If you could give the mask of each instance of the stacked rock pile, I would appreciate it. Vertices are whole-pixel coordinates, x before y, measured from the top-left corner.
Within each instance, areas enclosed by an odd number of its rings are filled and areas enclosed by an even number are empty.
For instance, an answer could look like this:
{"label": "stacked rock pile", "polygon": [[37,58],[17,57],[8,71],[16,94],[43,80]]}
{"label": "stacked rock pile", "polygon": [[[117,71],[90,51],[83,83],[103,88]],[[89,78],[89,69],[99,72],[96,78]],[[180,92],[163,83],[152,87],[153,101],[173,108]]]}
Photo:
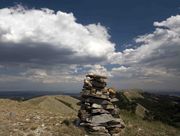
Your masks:
{"label": "stacked rock pile", "polygon": [[125,126],[122,120],[120,119],[118,110],[114,104],[112,103],[118,100],[116,97],[116,93],[113,89],[109,88],[106,88],[106,81],[107,77],[98,75],[91,74],[87,74],[89,75],[86,75],[86,79],[84,81],[84,85],[81,94],[81,108],[79,111],[78,116],[80,119],[80,126],[83,126],[88,132],[94,136],[94,135],[109,136],[119,136]]}

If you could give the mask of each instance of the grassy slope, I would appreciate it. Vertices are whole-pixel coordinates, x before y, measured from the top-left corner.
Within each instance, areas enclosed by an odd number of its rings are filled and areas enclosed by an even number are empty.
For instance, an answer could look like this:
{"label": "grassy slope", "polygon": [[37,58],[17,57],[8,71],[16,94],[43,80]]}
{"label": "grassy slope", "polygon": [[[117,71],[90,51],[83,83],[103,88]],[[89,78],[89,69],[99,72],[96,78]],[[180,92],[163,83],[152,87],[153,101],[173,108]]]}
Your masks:
{"label": "grassy slope", "polygon": [[156,94],[143,93],[142,95],[147,99],[137,99],[136,101],[149,109],[151,115],[155,117],[154,118],[155,120],[159,120],[174,126],[179,127],[180,127],[180,98],[172,96],[154,95]]}
{"label": "grassy slope", "polygon": [[[80,101],[69,96],[41,96],[43,97],[38,97],[25,101],[20,101],[20,102],[13,100],[4,99],[0,99],[0,136],[55,136],[84,136],[84,132],[82,128],[79,128],[75,126],[73,122],[77,116],[77,110],[79,106],[75,104]],[[61,101],[58,100],[61,99]]]}
{"label": "grassy slope", "polygon": [[129,110],[130,111],[136,111],[136,105],[139,104],[149,111],[149,112],[146,117],[149,119],[159,120],[164,122],[165,123],[178,127],[180,126],[180,99],[177,97],[170,96],[166,96],[148,93],[133,91],[125,91],[123,92],[119,92],[117,96],[119,100],[119,101],[117,104],[120,108]]}
{"label": "grassy slope", "polygon": [[61,95],[56,96],[56,95],[54,96],[44,96],[31,99],[27,101],[25,101],[25,103],[29,103],[35,106],[37,106],[42,109],[48,111],[49,111],[60,114],[65,115],[76,115],[77,112],[79,108],[79,106],[77,106],[77,103],[80,101],[69,96]]}
{"label": "grassy slope", "polygon": [[176,136],[180,135],[180,129],[175,128],[157,121],[151,121],[144,120],[141,118],[132,113],[125,111],[121,111],[121,116],[124,121],[126,125],[126,128],[124,132],[123,136]]}
{"label": "grassy slope", "polygon": [[[122,136],[176,136],[180,135],[180,129],[175,128],[171,126],[170,126],[158,121],[150,121],[144,120],[140,117],[136,116],[136,115],[125,110],[122,110],[121,112],[121,116],[125,123],[126,123],[126,127]],[[77,133],[80,135],[84,134],[84,133],[83,129],[74,127],[73,125],[68,125],[70,126],[63,127],[65,128],[60,128],[59,132],[63,132],[72,135],[72,134],[77,135]],[[133,93],[135,94],[131,96],[133,97],[135,95],[139,97],[137,98],[143,98],[142,96],[137,94],[138,93]],[[72,128],[71,129],[71,131],[68,131],[68,127]],[[69,121],[72,123],[73,120]]]}
{"label": "grassy slope", "polygon": [[[21,121],[25,123],[23,127],[25,126],[30,127],[31,123],[26,123],[22,121],[26,120],[31,115],[36,116],[36,115],[41,117],[41,121],[36,123],[37,127],[39,125],[41,126],[42,122],[53,132],[54,136],[84,136],[85,134],[84,130],[81,128],[76,127],[73,123],[75,119],[77,114],[77,110],[78,108],[75,103],[79,101],[69,96],[44,96],[46,97],[41,97],[35,98],[25,102],[19,102],[7,100],[2,100],[0,104],[1,116],[2,120],[2,124],[3,126],[6,122],[5,120],[7,112],[10,111],[16,112],[17,120],[19,117],[19,121]],[[126,123],[126,127],[122,136],[176,136],[180,135],[180,130],[178,129],[162,123],[163,122],[151,121],[151,122],[144,120],[136,115],[131,113],[124,110],[121,111],[121,116],[125,123]],[[68,114],[64,114],[64,116],[59,115],[60,112],[65,112],[61,110],[55,110],[52,114],[44,111],[47,111],[45,110],[40,110],[42,109],[37,107],[43,103],[43,107],[54,107],[60,105],[64,103],[64,109],[65,107],[68,109],[68,105],[72,105],[69,107],[70,109],[72,109],[67,111],[69,111],[73,110],[74,111],[73,116],[69,116]],[[0,133],[7,129],[9,131],[6,127],[4,129],[0,127]],[[58,101],[55,97],[62,100],[64,102],[62,103],[58,102]],[[60,123],[59,126],[53,125],[59,123]],[[34,124],[33,120],[31,124]],[[50,105],[46,103],[51,103]],[[73,109],[70,108],[71,107],[73,107]],[[21,111],[22,113],[18,112]],[[9,122],[9,120],[6,121]],[[32,107],[30,106],[33,105]],[[2,113],[4,112],[5,114]],[[13,123],[9,124],[10,125]],[[21,126],[16,126],[19,127]]]}

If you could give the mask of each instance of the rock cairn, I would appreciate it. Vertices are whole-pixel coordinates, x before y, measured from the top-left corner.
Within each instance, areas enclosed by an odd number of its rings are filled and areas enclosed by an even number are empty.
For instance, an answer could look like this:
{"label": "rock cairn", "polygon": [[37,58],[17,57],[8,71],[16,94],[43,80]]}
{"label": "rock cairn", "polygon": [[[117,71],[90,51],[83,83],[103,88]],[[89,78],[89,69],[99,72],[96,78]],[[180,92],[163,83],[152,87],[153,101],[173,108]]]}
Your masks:
{"label": "rock cairn", "polygon": [[80,119],[80,126],[83,126],[88,132],[94,136],[96,135],[101,136],[119,136],[125,126],[123,122],[120,118],[118,109],[113,103],[118,100],[116,97],[116,92],[111,88],[106,88],[106,81],[107,77],[98,75],[91,74],[87,74],[89,75],[86,75],[86,79],[84,81],[84,85],[81,94],[81,107],[79,111],[78,116]]}

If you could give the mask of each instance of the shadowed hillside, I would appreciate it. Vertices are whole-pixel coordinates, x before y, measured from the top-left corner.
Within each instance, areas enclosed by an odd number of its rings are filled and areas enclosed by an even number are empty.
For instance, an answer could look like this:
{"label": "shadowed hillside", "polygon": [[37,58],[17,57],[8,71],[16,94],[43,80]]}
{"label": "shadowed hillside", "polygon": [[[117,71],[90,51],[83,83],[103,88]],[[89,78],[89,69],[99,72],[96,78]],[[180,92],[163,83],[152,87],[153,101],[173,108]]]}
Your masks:
{"label": "shadowed hillside", "polygon": [[117,96],[119,100],[120,101],[116,104],[122,109],[125,109],[134,113],[135,113],[140,116],[144,119],[151,120],[158,120],[168,124],[176,127],[180,127],[180,97],[164,95],[149,93],[140,91],[132,90],[125,90],[118,93]]}

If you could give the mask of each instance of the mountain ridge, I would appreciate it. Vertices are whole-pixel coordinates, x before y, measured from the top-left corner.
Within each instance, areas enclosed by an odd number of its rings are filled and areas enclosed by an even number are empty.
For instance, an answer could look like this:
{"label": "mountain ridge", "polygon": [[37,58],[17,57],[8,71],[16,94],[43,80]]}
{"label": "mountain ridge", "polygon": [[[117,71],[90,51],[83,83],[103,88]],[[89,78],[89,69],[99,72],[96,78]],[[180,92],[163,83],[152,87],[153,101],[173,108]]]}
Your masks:
{"label": "mountain ridge", "polygon": [[[26,136],[24,135],[33,136],[65,136],[85,136],[86,133],[84,129],[75,125],[74,122],[77,118],[77,112],[80,107],[76,104],[80,101],[73,97],[65,95],[54,95],[50,96],[46,96],[36,97],[35,98],[23,101],[19,101],[6,99],[0,99],[0,136],[10,136],[8,135],[16,136]],[[122,132],[122,136],[175,136],[180,135],[180,129],[163,123],[159,121],[154,120],[154,121],[145,120],[141,117],[125,109],[120,109],[120,114],[126,125],[124,132]],[[57,106],[60,109],[53,109]],[[67,111],[63,110],[64,107]]]}

